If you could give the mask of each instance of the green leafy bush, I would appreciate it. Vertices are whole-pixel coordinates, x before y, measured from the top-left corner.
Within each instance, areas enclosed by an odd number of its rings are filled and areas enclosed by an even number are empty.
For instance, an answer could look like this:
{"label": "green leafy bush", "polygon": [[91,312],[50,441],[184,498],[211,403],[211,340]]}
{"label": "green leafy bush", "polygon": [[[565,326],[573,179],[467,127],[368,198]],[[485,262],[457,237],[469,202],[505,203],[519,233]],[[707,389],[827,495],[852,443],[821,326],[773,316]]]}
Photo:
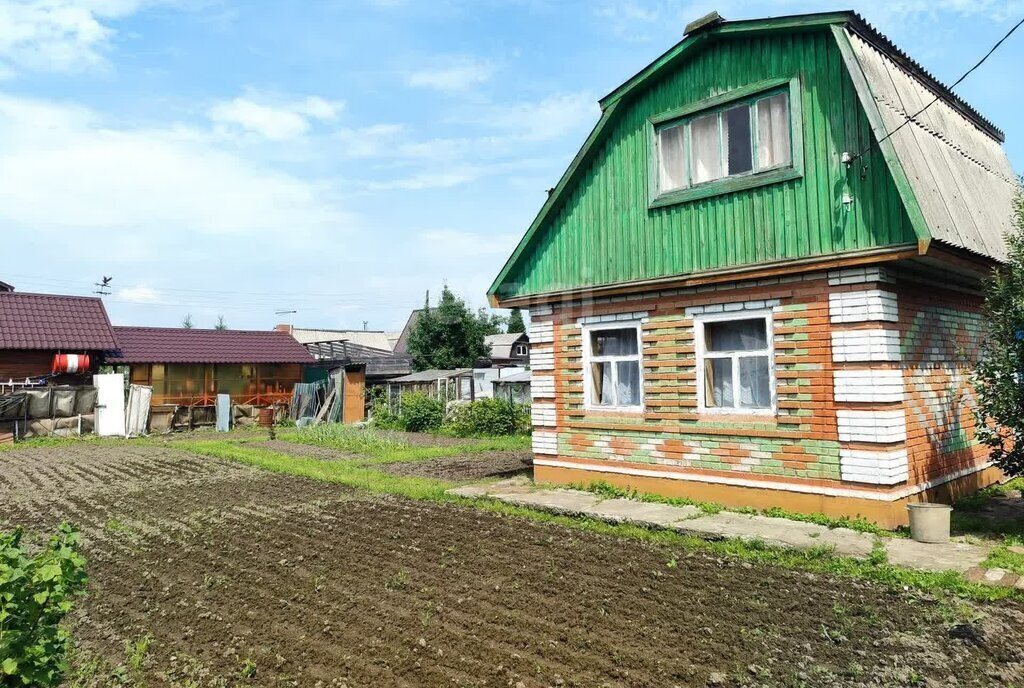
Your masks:
{"label": "green leafy bush", "polygon": [[389,403],[386,390],[380,387],[376,387],[371,393],[371,402],[370,419],[373,426],[380,429],[401,431],[405,429],[404,424],[400,416],[393,413]]}
{"label": "green leafy bush", "polygon": [[500,399],[482,399],[454,406],[444,421],[442,429],[446,434],[461,437],[527,434],[531,430],[530,406]]}
{"label": "green leafy bush", "polygon": [[58,685],[68,668],[66,656],[70,645],[70,637],[60,624],[72,607],[72,599],[83,591],[86,582],[84,558],[78,553],[79,535],[69,525],[63,524],[49,542],[47,547],[32,556],[22,548],[22,529],[17,529],[11,534],[0,535],[0,687],[26,686],[45,687]]}
{"label": "green leafy bush", "polygon": [[401,422],[405,430],[411,432],[426,432],[439,430],[444,419],[444,402],[438,399],[434,399],[423,393],[410,393],[402,396],[401,401],[400,414]]}

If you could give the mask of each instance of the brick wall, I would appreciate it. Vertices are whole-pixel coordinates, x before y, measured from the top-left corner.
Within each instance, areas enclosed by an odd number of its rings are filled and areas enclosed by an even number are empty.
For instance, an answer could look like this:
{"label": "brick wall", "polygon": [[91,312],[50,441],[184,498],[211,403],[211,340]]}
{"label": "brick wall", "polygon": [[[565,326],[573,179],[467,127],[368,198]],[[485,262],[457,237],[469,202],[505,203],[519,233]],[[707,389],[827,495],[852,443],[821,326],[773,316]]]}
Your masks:
{"label": "brick wall", "polygon": [[[639,297],[619,297],[531,310],[531,338],[535,353],[552,346],[552,364],[533,368],[534,408],[542,408],[540,424],[535,419],[534,450],[539,456],[630,465],[753,479],[832,481],[840,477],[839,449],[832,398],[832,373],[826,275],[769,279],[746,284],[664,291]],[[767,313],[771,314],[774,342],[777,415],[699,414],[693,318],[706,313]],[[582,327],[603,322],[641,322],[643,346],[644,403],[642,413],[610,412],[585,408]]]}
{"label": "brick wall", "polygon": [[983,325],[981,312],[982,296],[946,290],[933,285],[905,283],[899,291],[899,326],[902,342],[902,365],[906,389],[906,445],[912,482],[931,480],[983,464],[987,461],[987,450],[974,441],[974,396],[970,384],[970,366],[976,359]]}
{"label": "brick wall", "polygon": [[[572,302],[531,309],[531,340],[533,344],[534,450],[540,462],[549,461],[694,474],[746,484],[783,483],[872,491],[894,491],[979,468],[984,462],[983,452],[972,443],[973,419],[966,365],[977,351],[980,297],[938,289],[880,266]],[[776,412],[767,416],[700,412],[694,319],[708,313],[770,313],[773,330]],[[640,323],[643,346],[643,405],[640,413],[588,409],[584,402],[583,327],[604,323]]]}

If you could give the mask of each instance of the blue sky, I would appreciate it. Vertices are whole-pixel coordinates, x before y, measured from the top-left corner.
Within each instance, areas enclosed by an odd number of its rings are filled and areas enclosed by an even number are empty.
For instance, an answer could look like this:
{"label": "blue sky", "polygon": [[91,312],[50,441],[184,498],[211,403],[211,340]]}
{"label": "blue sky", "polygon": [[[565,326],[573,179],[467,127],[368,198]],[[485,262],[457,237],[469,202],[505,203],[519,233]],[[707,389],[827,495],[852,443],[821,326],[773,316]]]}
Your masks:
{"label": "blue sky", "polygon": [[[23,290],[87,294],[101,275],[114,275],[114,293],[104,300],[115,324],[177,325],[187,312],[199,327],[212,326],[221,313],[231,327],[264,329],[286,319],[302,326],[398,329],[429,288],[436,292],[444,281],[474,305],[485,304],[485,290],[598,117],[597,100],[678,40],[686,23],[714,8],[730,19],[838,9],[822,2],[560,2],[541,0],[302,0],[0,0],[0,278]],[[851,4],[944,82],[951,82],[1024,14],[1024,0],[893,0]],[[1024,170],[1024,93],[1015,86],[1024,57],[1024,29],[957,90],[1007,133],[1007,150],[1016,169]]]}

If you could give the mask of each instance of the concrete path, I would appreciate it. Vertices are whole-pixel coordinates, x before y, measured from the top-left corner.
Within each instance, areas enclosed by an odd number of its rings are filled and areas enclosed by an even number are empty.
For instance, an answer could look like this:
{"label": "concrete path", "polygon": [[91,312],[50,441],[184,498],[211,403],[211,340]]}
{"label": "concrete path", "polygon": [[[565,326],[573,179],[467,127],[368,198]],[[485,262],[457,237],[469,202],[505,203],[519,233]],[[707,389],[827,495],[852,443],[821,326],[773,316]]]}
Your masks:
{"label": "concrete path", "polygon": [[1024,577],[999,569],[986,570],[980,566],[990,552],[990,547],[957,541],[941,544],[926,544],[903,538],[887,538],[843,528],[835,528],[785,519],[725,511],[709,514],[694,506],[677,506],[618,498],[605,499],[591,492],[569,489],[535,489],[529,481],[513,479],[486,486],[470,486],[448,490],[449,494],[474,498],[487,497],[508,503],[567,515],[588,517],[615,523],[629,523],[648,527],[665,528],[711,540],[734,538],[799,549],[826,547],[843,556],[866,558],[879,545],[884,548],[890,563],[908,568],[934,572],[953,571],[965,574],[969,580],[988,584],[1012,586],[1024,589]]}

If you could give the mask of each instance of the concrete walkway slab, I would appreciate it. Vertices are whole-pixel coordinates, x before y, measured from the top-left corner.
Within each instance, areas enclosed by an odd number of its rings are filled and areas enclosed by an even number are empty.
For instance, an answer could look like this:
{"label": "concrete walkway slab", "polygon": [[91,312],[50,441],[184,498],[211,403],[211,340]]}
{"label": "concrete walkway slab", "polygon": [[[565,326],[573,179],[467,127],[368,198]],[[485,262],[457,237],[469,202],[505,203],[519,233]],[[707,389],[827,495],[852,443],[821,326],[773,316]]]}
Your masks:
{"label": "concrete walkway slab", "polygon": [[939,544],[920,543],[909,539],[890,538],[885,544],[889,562],[896,565],[922,570],[937,572],[952,570],[962,573],[984,561],[992,548],[955,541]]}
{"label": "concrete walkway slab", "polygon": [[761,541],[768,545],[807,550],[822,546],[832,548],[836,554],[859,558],[868,557],[878,542],[883,544],[889,563],[907,568],[936,572],[943,571],[970,572],[970,579],[995,585],[1014,585],[1024,578],[998,571],[986,572],[978,567],[987,557],[992,548],[955,541],[939,544],[925,544],[902,538],[887,538],[843,528],[836,528],[786,519],[724,511],[709,516],[695,506],[678,506],[619,498],[604,499],[590,492],[570,489],[531,489],[530,483],[518,481],[452,489],[448,493],[469,497],[487,496],[504,502],[569,515],[580,515],[615,523],[633,523],[647,527],[670,528],[682,533],[713,540],[735,538],[750,541]]}
{"label": "concrete walkway slab", "polygon": [[680,532],[714,539],[737,538],[749,541],[759,540],[769,545],[805,549],[820,547],[831,547],[839,554],[848,556],[865,557],[872,551],[876,536],[843,528],[829,528],[824,526],[785,519],[723,511],[706,517],[676,524],[674,528]]}
{"label": "concrete walkway slab", "polygon": [[556,513],[572,515],[584,514],[589,510],[596,506],[601,499],[592,493],[578,490],[557,489],[525,493],[515,492],[498,493],[490,495],[494,499],[517,505],[535,507]]}
{"label": "concrete walkway slab", "polygon": [[676,522],[701,516],[704,512],[697,507],[688,505],[678,506],[657,503],[643,502],[626,499],[609,499],[600,502],[586,512],[590,516],[603,520],[619,523],[623,522],[652,527],[667,527]]}

